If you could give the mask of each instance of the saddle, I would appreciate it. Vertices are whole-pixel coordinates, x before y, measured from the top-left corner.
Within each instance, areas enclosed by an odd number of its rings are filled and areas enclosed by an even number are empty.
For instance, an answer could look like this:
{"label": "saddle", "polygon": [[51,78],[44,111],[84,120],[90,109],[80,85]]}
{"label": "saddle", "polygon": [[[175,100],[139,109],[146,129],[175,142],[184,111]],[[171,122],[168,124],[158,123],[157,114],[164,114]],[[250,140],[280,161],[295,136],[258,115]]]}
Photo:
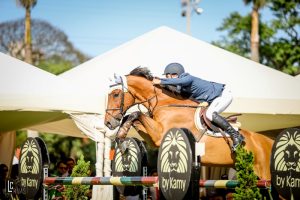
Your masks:
{"label": "saddle", "polygon": [[[219,132],[220,130],[220,128],[218,127],[206,117],[207,108],[209,107],[206,107],[200,111],[200,117],[201,123],[205,125],[206,127],[207,128],[213,131],[214,132]],[[237,116],[238,116],[242,115],[239,113],[238,114],[234,114],[229,116],[225,118],[230,124],[236,124],[237,122]]]}
{"label": "saddle", "polygon": [[[219,134],[223,132],[221,128],[220,128],[212,122],[206,117],[206,114],[208,107],[209,104],[207,102],[203,102],[199,104],[199,108],[196,110],[195,115],[195,124],[197,128],[200,132],[201,134],[205,134],[216,137],[224,137],[224,135],[223,134]],[[237,120],[237,116],[239,116],[242,114],[234,114],[225,118],[235,129],[239,129],[240,125],[240,124]],[[227,137],[229,136],[226,133]]]}

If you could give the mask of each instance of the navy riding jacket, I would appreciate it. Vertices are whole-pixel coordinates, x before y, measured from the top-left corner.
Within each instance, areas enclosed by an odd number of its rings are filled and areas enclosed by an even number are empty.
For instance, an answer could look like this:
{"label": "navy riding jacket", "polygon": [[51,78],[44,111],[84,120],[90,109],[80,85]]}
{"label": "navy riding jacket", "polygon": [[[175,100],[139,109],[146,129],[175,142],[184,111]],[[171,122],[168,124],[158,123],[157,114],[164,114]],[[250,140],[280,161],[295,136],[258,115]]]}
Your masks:
{"label": "navy riding jacket", "polygon": [[173,85],[179,87],[181,91],[187,93],[191,95],[190,97],[198,102],[206,101],[206,102],[210,103],[217,97],[221,95],[225,85],[223,84],[207,81],[200,78],[196,77],[193,76],[188,73],[183,73],[177,78],[161,78],[161,85]]}

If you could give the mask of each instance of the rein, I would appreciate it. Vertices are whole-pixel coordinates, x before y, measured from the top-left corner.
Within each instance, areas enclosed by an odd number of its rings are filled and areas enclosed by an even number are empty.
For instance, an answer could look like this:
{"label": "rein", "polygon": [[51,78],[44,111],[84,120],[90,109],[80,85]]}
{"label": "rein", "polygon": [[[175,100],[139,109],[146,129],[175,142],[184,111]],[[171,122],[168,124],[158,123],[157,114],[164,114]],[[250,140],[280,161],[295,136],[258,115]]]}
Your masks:
{"label": "rein", "polygon": [[204,107],[206,106],[199,105],[195,106],[189,105],[173,104],[168,104],[170,105],[159,106],[162,107],[175,107],[190,108],[195,108]]}

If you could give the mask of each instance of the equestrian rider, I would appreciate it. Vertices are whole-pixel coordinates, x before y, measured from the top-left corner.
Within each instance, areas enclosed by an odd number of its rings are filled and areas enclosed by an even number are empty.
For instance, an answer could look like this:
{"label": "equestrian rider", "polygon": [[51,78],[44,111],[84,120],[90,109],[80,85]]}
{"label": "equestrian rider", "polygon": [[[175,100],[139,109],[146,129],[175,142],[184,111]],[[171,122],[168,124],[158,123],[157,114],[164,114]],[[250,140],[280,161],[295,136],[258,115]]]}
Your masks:
{"label": "equestrian rider", "polygon": [[223,84],[207,81],[197,77],[193,76],[188,73],[185,73],[184,67],[178,63],[170,63],[165,67],[164,74],[166,78],[153,78],[153,84],[157,84],[169,86],[170,85],[175,86],[177,91],[180,91],[180,93],[185,93],[190,95],[190,98],[199,103],[205,101],[209,103],[209,106],[206,113],[206,117],[211,121],[217,125],[227,133],[229,134],[233,142],[233,152],[244,141],[244,137],[230,125],[226,119],[218,114],[222,112],[231,104],[233,98],[231,92],[225,84]]}

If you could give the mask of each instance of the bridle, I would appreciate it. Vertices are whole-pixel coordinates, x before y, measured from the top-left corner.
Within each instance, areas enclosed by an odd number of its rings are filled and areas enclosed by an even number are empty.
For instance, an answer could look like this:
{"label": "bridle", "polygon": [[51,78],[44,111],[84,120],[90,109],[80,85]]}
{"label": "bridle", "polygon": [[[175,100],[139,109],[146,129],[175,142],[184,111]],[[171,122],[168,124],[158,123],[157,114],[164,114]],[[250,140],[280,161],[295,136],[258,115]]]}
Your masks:
{"label": "bridle", "polygon": [[[113,89],[111,88],[117,87],[121,85],[121,90],[122,90],[121,94],[121,98],[120,107],[118,108],[108,108],[106,109],[106,113],[116,120],[118,120],[122,119],[128,109],[133,106],[138,105],[138,108],[141,112],[141,110],[139,106],[140,105],[147,102],[149,106],[148,110],[149,114],[152,118],[153,114],[153,112],[158,102],[158,99],[155,87],[154,88],[154,95],[151,97],[143,101],[137,102],[136,102],[130,106],[125,109],[124,110],[125,94],[126,92],[130,94],[134,100],[135,99],[136,99],[134,95],[130,92],[127,86],[125,86],[124,82],[122,77],[120,77],[120,81],[114,84],[110,85],[111,90]],[[119,118],[115,116],[114,116],[108,111],[113,111],[115,110],[119,110],[119,114],[121,118]],[[156,102],[155,106],[151,109],[151,100],[153,99],[156,98]]]}
{"label": "bridle", "polygon": [[[154,89],[155,95],[152,97],[140,102],[136,102],[130,106],[125,109],[124,110],[125,93],[127,92],[131,95],[133,99],[137,99],[135,97],[129,90],[125,85],[122,77],[120,77],[120,81],[114,84],[110,85],[111,91],[114,87],[118,87],[121,85],[122,92],[121,97],[120,107],[118,108],[108,108],[106,109],[106,113],[111,116],[114,120],[119,121],[123,118],[125,114],[129,107],[131,107],[135,105],[138,105],[148,102],[149,107],[148,110],[149,113],[152,118],[153,114],[152,113],[157,104],[158,99],[157,96],[157,94],[154,86]],[[119,126],[119,130],[117,132],[115,139],[114,139],[120,150],[124,153],[127,148],[126,145],[127,145],[125,141],[124,143],[124,139],[119,138],[118,136],[121,126]],[[156,98],[157,100],[155,105],[152,110],[152,112],[150,108],[151,104],[150,101],[154,98]],[[109,111],[113,111],[114,110],[119,110],[119,114],[115,116],[110,113]],[[141,112],[139,105],[138,107],[138,108]]]}
{"label": "bridle", "polygon": [[[108,113],[108,111],[117,110],[119,110],[122,115],[123,115],[124,107],[125,91],[125,88],[123,83],[123,79],[121,77],[121,82],[119,83],[117,83],[110,85],[110,88],[119,87],[117,86],[121,85],[122,92],[121,94],[121,98],[120,107],[118,108],[108,108],[106,109],[106,113],[110,114],[110,115],[112,114]],[[126,87],[126,90],[133,96],[131,93],[131,91],[130,93]]]}

